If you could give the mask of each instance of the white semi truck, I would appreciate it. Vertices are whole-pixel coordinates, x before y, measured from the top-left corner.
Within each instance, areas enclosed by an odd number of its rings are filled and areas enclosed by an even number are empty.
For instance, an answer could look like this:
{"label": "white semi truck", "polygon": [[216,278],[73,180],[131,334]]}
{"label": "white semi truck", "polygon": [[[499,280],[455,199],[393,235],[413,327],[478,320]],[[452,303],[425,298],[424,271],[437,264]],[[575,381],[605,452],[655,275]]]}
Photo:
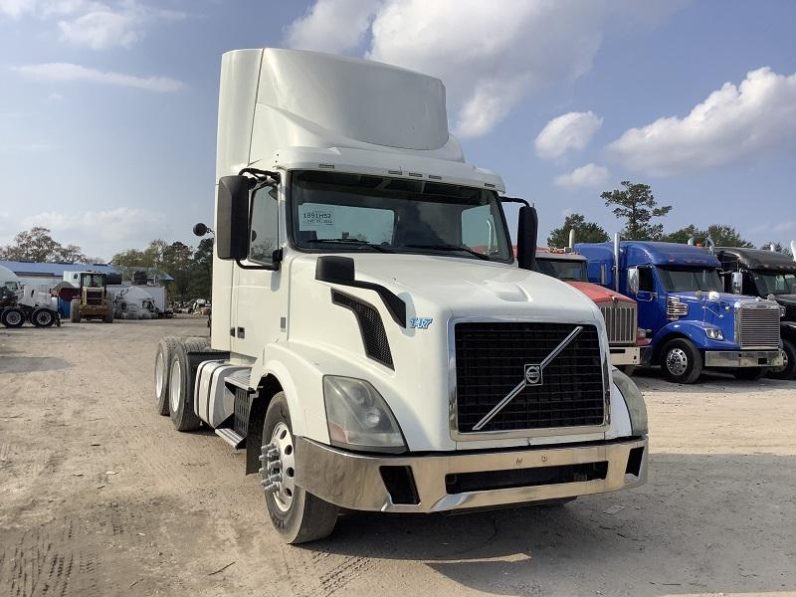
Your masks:
{"label": "white semi truck", "polygon": [[[438,79],[380,63],[291,50],[258,49],[228,52],[222,59],[219,113],[211,339],[167,337],[160,341],[155,358],[156,407],[182,432],[206,425],[237,449],[246,450],[246,473],[259,473],[269,517],[286,542],[301,543],[331,534],[339,509],[426,513],[541,502],[563,503],[581,495],[618,490],[646,482],[648,421],[642,396],[631,380],[609,367],[608,341],[599,309],[587,297],[564,283],[534,271],[537,212],[522,200],[501,197],[505,185],[499,176],[466,163],[457,140],[449,134],[444,85]],[[519,262],[514,258],[503,203],[519,201],[518,226]]]}

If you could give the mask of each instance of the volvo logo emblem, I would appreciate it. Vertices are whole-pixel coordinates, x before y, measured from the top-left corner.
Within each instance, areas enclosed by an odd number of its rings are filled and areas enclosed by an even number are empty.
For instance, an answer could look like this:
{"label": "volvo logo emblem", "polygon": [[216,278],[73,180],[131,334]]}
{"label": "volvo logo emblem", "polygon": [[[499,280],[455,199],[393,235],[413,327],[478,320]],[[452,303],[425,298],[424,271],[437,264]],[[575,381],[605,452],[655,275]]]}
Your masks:
{"label": "volvo logo emblem", "polygon": [[542,385],[542,373],[541,366],[537,364],[525,364],[524,367],[524,374],[525,380],[528,385]]}

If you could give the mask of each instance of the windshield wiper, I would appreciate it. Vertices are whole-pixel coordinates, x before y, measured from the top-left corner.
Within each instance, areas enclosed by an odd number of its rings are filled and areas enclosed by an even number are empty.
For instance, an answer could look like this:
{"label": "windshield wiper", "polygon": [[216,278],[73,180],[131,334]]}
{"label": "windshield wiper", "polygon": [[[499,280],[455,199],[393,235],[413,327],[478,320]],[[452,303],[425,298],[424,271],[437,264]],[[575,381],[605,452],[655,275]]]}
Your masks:
{"label": "windshield wiper", "polygon": [[401,245],[407,248],[413,248],[434,250],[443,251],[457,251],[464,252],[483,260],[490,260],[489,256],[475,251],[467,247],[454,245],[440,244],[439,245],[431,244],[427,245],[423,244],[407,244],[405,245]]}
{"label": "windshield wiper", "polygon": [[395,251],[386,246],[371,243],[357,239],[344,239],[317,239],[305,241],[309,243],[328,244],[346,244],[351,245],[357,248],[371,248],[377,251],[385,253],[391,253]]}

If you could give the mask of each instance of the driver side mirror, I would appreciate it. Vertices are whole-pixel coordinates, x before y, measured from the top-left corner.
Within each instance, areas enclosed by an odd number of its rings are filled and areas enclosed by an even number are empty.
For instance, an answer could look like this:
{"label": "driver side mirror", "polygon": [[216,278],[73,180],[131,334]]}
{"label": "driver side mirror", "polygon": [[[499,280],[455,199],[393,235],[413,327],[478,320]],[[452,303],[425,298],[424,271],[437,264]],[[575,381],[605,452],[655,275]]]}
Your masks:
{"label": "driver side mirror", "polygon": [[731,281],[732,285],[732,293],[737,294],[741,294],[743,285],[743,272],[733,272]]}
{"label": "driver side mirror", "polygon": [[639,290],[639,272],[638,268],[633,267],[628,269],[627,274],[627,282],[628,288],[632,294],[638,294]]}
{"label": "driver side mirror", "polygon": [[251,178],[239,175],[222,177],[219,181],[218,186],[216,224],[216,253],[220,260],[244,260],[248,254],[249,198],[252,187],[255,181]]}
{"label": "driver side mirror", "polygon": [[517,257],[519,268],[527,270],[536,270],[536,255],[538,228],[538,216],[534,207],[525,205],[519,209],[518,220],[517,251]]}

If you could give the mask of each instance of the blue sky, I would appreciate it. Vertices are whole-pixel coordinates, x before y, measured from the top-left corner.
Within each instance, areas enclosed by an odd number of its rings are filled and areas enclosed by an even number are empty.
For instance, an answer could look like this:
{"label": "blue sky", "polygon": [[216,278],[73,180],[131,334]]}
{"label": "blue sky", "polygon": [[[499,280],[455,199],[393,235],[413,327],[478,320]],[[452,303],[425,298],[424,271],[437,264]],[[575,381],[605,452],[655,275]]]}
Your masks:
{"label": "blue sky", "polygon": [[212,220],[218,72],[221,52],[234,48],[276,46],[299,47],[375,58],[441,76],[448,86],[450,124],[462,141],[468,160],[502,174],[510,194],[531,198],[539,208],[542,234],[559,225],[568,211],[580,211],[612,232],[619,226],[598,196],[625,179],[649,183],[661,203],[675,206],[665,223],[667,230],[689,225],[731,224],[756,243],[796,239],[796,3],[789,0],[746,1],[520,0],[319,0],[311,2],[179,0],[0,0],[0,245],[30,225],[47,225],[59,242],[80,244],[88,255],[108,259],[120,249],[144,247],[153,237],[196,243],[190,232],[193,222]]}

